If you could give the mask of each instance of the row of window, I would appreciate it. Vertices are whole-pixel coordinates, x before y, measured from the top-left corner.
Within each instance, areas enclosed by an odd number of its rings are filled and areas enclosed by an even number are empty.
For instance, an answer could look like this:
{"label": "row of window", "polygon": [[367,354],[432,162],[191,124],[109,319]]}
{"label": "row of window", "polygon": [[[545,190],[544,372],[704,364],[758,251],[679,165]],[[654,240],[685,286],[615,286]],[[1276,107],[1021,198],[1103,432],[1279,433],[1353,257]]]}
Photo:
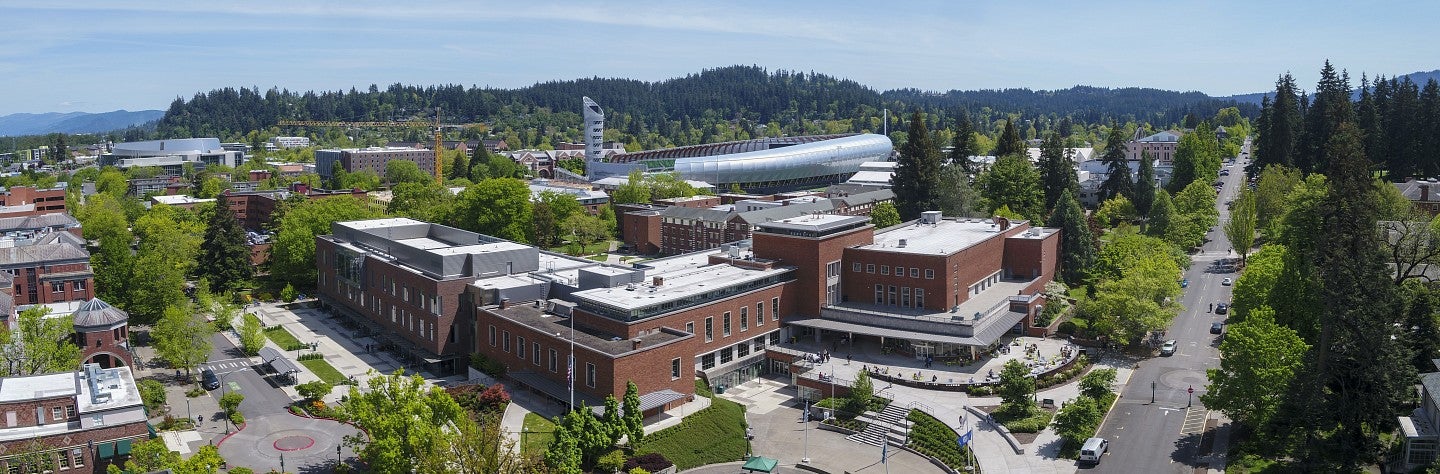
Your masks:
{"label": "row of window", "polygon": [[[893,273],[895,276],[902,277],[906,276],[907,269],[910,278],[919,278],[922,273],[922,269],[918,267],[912,267],[896,266]],[[891,267],[888,265],[878,265],[879,275],[891,275]],[[876,273],[877,265],[873,264],[864,264],[864,272],[872,274]],[[933,269],[923,269],[924,279],[935,279],[935,274]],[[852,272],[858,273],[862,271],[862,265],[859,261],[852,263]]]}
{"label": "row of window", "polygon": [[83,448],[77,448],[63,449],[51,452],[39,453],[32,456],[15,457],[6,461],[6,468],[8,473],[15,474],[41,472],[51,472],[57,469],[66,470],[73,468],[83,468],[85,464]]}
{"label": "row of window", "polygon": [[[50,283],[50,289],[52,293],[64,293],[67,281],[55,281]],[[85,291],[87,287],[86,280],[75,280],[69,282],[72,289],[77,292]],[[17,293],[22,291],[20,285],[16,285],[16,289]]]}
{"label": "row of window", "polygon": [[[512,353],[512,335],[508,330],[498,331],[500,335],[497,339],[497,328],[493,325],[488,325],[488,341],[491,347],[500,347],[504,353]],[[547,348],[545,353],[547,357],[545,365],[551,373],[558,373],[559,363],[559,352],[553,348]],[[530,359],[533,365],[538,367],[542,365],[541,357],[542,353],[542,348],[539,341],[530,341]],[[526,358],[526,338],[515,334],[514,354],[523,362]],[[585,385],[592,388],[596,386],[596,376],[597,372],[595,364],[586,362],[585,367]],[[569,367],[567,363],[567,374],[569,374]]]}
{"label": "row of window", "polygon": [[990,286],[999,282],[1001,273],[999,270],[976,283],[971,285],[969,289],[971,295],[978,295]]}
{"label": "row of window", "polygon": [[888,291],[886,285],[876,284],[874,288],[875,305],[884,305],[897,306],[907,308],[923,308],[925,300],[925,292],[923,288],[913,288],[913,294],[911,287],[899,287],[897,292],[897,287],[893,285],[888,286]]}
{"label": "row of window", "polygon": [[[740,307],[739,312],[739,328],[741,332],[748,331],[750,324],[749,307]],[[722,337],[730,337],[732,333],[732,312],[727,311],[722,314]],[[704,334],[706,342],[712,342],[714,338],[714,317],[706,317],[704,321]],[[756,302],[755,324],[757,328],[765,325],[765,302]],[[779,314],[778,310],[779,298],[775,297],[771,299],[771,320],[779,322]],[[688,333],[695,334],[695,322],[686,322],[685,328]]]}
{"label": "row of window", "polygon": [[[780,343],[780,331],[777,329],[767,334],[743,341],[700,356],[697,363],[698,367],[702,370],[708,370],[720,365],[727,364],[741,358],[748,356],[753,353],[762,353],[768,345],[776,345]],[[678,370],[672,370],[672,374],[678,372]],[[678,363],[678,358],[672,364]]]}

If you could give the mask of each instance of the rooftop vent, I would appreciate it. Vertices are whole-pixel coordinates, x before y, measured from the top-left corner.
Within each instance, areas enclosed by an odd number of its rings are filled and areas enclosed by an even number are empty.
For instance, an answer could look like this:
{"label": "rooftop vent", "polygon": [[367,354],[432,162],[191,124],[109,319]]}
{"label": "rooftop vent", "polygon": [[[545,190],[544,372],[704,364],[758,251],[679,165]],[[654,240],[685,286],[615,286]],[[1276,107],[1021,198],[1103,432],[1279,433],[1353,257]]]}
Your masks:
{"label": "rooftop vent", "polygon": [[898,247],[901,248],[905,248],[907,245],[907,239],[899,239],[898,242]]}
{"label": "rooftop vent", "polygon": [[920,222],[926,224],[937,224],[940,222],[942,214],[941,211],[926,211],[921,213],[921,217]]}

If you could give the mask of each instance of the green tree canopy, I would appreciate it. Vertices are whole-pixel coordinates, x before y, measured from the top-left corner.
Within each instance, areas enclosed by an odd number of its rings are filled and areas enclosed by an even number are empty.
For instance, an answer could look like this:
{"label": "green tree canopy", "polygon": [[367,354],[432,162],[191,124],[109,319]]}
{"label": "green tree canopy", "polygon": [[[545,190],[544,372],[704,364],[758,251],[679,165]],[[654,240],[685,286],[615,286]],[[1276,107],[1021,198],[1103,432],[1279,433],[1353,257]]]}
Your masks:
{"label": "green tree canopy", "polygon": [[455,198],[454,194],[444,186],[431,180],[427,180],[423,182],[403,182],[395,186],[392,190],[392,199],[385,208],[388,214],[399,215],[426,222],[443,222],[447,217]]}
{"label": "green tree canopy", "polygon": [[878,203],[872,208],[870,216],[872,224],[877,228],[884,228],[900,224],[901,222],[899,214],[892,203],[887,201]]}
{"label": "green tree canopy", "polygon": [[1208,408],[1222,411],[1233,420],[1255,428],[1267,426],[1287,392],[1276,388],[1289,386],[1297,371],[1301,369],[1306,352],[1309,348],[1293,330],[1275,323],[1272,310],[1267,305],[1252,309],[1243,322],[1229,325],[1224,339],[1220,346],[1220,368],[1206,370],[1210,384],[1208,391],[1200,395],[1200,400]]}
{"label": "green tree canopy", "polygon": [[330,234],[333,222],[375,218],[381,215],[360,200],[346,196],[339,196],[322,199],[305,201],[288,208],[281,219],[275,242],[272,246],[270,257],[270,269],[273,276],[298,288],[314,288],[316,284],[315,253],[315,236]]}
{"label": "green tree canopy", "polygon": [[1012,359],[1005,363],[1000,373],[997,391],[1005,405],[1024,408],[1028,408],[1034,404],[1033,396],[1036,388],[1034,378],[1030,376],[1030,369],[1018,360]]}
{"label": "green tree canopy", "polygon": [[1040,175],[1027,158],[1021,155],[1008,155],[999,158],[991,168],[981,175],[977,181],[977,186],[981,194],[986,199],[990,212],[1001,207],[1006,207],[1024,218],[1039,223],[1044,218],[1044,192],[1041,186]]}
{"label": "green tree canopy", "polygon": [[247,282],[251,276],[253,267],[250,261],[250,250],[246,240],[246,234],[230,206],[225,201],[217,201],[205,231],[197,268],[202,276],[207,279],[213,292],[226,292],[237,289]]}
{"label": "green tree canopy", "polygon": [[531,197],[529,188],[523,181],[512,178],[494,178],[481,181],[462,191],[456,199],[454,210],[451,216],[451,224],[460,228],[518,242],[525,243],[530,241],[529,233],[533,231]]}
{"label": "green tree canopy", "polygon": [[939,209],[938,194],[941,161],[939,149],[927,129],[922,114],[917,111],[912,114],[905,144],[899,150],[900,155],[891,182],[895,197],[895,206],[900,215],[902,221],[918,218],[921,212]]}
{"label": "green tree canopy", "polygon": [[434,177],[423,171],[419,167],[415,162],[407,160],[393,160],[386,163],[385,172],[385,180],[393,185],[397,185],[401,183],[426,183],[435,181]]}
{"label": "green tree canopy", "polygon": [[1062,260],[1061,275],[1066,284],[1075,286],[1083,282],[1095,261],[1096,253],[1094,239],[1083,211],[1069,190],[1064,190],[1061,195],[1054,213],[1050,219],[1050,225],[1061,228],[1061,256]]}
{"label": "green tree canopy", "polygon": [[36,306],[20,312],[16,329],[12,330],[6,325],[0,325],[0,360],[4,365],[0,369],[0,376],[7,377],[32,375],[75,370],[80,364],[81,349],[74,344],[72,336],[73,328],[71,318],[67,317],[46,318],[50,308],[43,306]]}
{"label": "green tree canopy", "polygon": [[1256,239],[1256,230],[1257,224],[1255,194],[1248,189],[1243,189],[1238,198],[1233,201],[1230,211],[1230,218],[1225,224],[1223,229],[1235,252],[1239,254],[1242,266],[1246,260]]}
{"label": "green tree canopy", "polygon": [[1135,221],[1138,216],[1138,211],[1131,201],[1124,196],[1118,195],[1102,202],[1095,214],[1095,218],[1098,224],[1107,228],[1122,225],[1128,225]]}
{"label": "green tree canopy", "polygon": [[1173,174],[1168,186],[1172,192],[1179,192],[1196,181],[1207,186],[1218,178],[1218,174],[1222,161],[1215,136],[1207,132],[1201,127],[1195,131],[1182,135],[1177,144],[1173,162]]}
{"label": "green tree canopy", "polygon": [[187,306],[172,306],[165,309],[163,316],[152,331],[155,349],[158,356],[168,362],[172,367],[185,369],[187,373],[206,360],[212,348],[211,337],[215,331],[214,325],[207,322],[193,314]]}
{"label": "green tree canopy", "polygon": [[374,376],[367,381],[368,392],[351,385],[348,397],[337,407],[344,417],[365,431],[366,435],[345,438],[345,444],[350,447],[366,461],[375,472],[412,472],[422,459],[443,455],[438,449],[443,446],[436,440],[448,440],[453,434],[450,428],[466,420],[464,409],[440,387],[427,387],[423,378],[418,375],[404,376],[398,370],[395,374]]}

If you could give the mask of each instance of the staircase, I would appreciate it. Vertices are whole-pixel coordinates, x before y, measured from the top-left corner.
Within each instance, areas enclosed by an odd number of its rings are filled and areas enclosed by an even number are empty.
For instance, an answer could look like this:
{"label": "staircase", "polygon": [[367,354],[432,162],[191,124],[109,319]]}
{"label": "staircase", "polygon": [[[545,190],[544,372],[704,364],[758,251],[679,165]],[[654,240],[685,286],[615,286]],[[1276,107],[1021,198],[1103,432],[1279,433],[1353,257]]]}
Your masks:
{"label": "staircase", "polygon": [[865,430],[846,437],[852,441],[878,447],[884,442],[888,441],[891,445],[903,445],[910,422],[906,418],[910,409],[897,403],[892,403],[879,413],[867,412],[857,419],[869,422]]}

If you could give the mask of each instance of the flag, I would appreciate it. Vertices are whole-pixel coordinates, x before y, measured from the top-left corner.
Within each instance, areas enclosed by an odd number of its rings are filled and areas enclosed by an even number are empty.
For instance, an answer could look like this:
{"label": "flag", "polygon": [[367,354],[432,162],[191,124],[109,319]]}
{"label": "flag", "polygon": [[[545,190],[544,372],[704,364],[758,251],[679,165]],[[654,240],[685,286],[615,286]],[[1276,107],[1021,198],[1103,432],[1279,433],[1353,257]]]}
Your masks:
{"label": "flag", "polygon": [[571,354],[568,359],[567,372],[567,382],[570,390],[574,389],[573,369],[575,364],[574,356],[575,355]]}
{"label": "flag", "polygon": [[968,430],[957,437],[957,444],[962,448],[969,444],[971,441],[973,433],[973,430],[966,429]]}
{"label": "flag", "polygon": [[881,463],[885,465],[887,461],[888,449],[888,439],[886,440],[882,440],[882,454]]}

